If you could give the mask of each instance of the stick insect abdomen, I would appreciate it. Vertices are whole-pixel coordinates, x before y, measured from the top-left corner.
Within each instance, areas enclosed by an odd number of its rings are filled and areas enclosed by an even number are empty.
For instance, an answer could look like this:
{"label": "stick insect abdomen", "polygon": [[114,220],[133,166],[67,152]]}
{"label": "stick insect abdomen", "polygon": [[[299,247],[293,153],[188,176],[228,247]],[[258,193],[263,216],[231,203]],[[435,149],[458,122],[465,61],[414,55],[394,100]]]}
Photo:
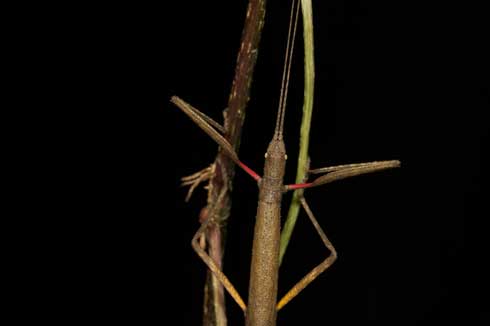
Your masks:
{"label": "stick insect abdomen", "polygon": [[256,218],[253,243],[248,304],[246,315],[246,326],[271,326],[276,325],[278,276],[279,262],[280,230],[280,211],[282,195],[284,191],[283,179],[285,168],[286,156],[284,142],[280,139],[273,139],[267,151],[263,177],[259,184],[259,199]]}

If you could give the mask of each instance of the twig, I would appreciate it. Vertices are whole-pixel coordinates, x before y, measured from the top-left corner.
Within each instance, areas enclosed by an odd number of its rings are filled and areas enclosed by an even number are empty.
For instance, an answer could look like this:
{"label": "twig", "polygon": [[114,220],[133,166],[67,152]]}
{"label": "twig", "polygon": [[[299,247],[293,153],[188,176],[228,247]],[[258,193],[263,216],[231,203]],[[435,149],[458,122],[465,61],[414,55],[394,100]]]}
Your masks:
{"label": "twig", "polygon": [[[260,41],[262,28],[264,24],[266,0],[250,0],[248,6],[235,73],[228,101],[228,108],[225,113],[225,137],[232,145],[237,153],[239,148],[242,129],[245,117],[246,107],[249,99],[250,89]],[[216,173],[210,181],[207,205],[208,209],[217,199],[218,195],[224,187],[228,190],[222,201],[217,203],[219,208],[217,216],[214,217],[217,222],[208,228],[206,238],[210,240],[208,244],[209,254],[221,269],[226,235],[226,220],[228,219],[231,206],[231,184],[225,184],[223,180],[233,180],[235,164],[223,153],[219,152],[215,160]],[[208,271],[205,288],[203,322],[204,326],[226,325],[225,303],[223,288],[210,271]]]}

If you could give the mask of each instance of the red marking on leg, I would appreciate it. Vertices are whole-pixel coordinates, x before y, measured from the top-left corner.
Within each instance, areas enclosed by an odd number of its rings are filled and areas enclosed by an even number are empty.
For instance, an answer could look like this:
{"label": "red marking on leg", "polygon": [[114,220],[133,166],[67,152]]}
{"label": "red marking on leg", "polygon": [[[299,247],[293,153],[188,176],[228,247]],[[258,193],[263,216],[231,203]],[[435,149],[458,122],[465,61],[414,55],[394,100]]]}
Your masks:
{"label": "red marking on leg", "polygon": [[314,184],[312,183],[303,183],[301,184],[296,184],[286,185],[286,189],[289,190],[301,189],[310,187]]}
{"label": "red marking on leg", "polygon": [[258,182],[261,178],[259,175],[247,166],[241,162],[239,162],[238,165],[253,178]]}

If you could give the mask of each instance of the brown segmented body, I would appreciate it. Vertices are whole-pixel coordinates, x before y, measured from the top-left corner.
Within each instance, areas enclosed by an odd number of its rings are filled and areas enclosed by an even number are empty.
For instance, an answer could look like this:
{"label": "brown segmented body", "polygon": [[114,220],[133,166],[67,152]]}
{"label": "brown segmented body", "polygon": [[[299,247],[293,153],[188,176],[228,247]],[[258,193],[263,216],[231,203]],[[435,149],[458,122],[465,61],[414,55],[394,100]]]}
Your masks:
{"label": "brown segmented body", "polygon": [[270,326],[276,324],[277,308],[276,310],[278,281],[280,234],[280,213],[281,201],[284,190],[283,180],[285,169],[286,157],[285,146],[282,138],[274,137],[268,148],[266,156],[263,177],[259,184],[259,198],[255,226],[252,255],[248,304],[246,315],[246,326]]}

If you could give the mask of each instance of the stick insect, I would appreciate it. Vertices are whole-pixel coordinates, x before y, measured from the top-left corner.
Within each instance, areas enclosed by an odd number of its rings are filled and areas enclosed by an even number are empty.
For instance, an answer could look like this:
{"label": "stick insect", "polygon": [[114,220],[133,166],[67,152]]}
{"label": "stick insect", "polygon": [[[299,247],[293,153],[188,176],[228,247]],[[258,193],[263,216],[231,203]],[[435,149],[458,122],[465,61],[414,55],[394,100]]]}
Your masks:
{"label": "stick insect", "polygon": [[[297,24],[299,7],[298,1],[294,0],[292,6],[278,109],[273,137],[266,151],[263,176],[259,175],[241,161],[231,145],[219,132],[225,130],[218,123],[177,96],[172,97],[171,101],[212,138],[229,157],[235,163],[256,181],[259,189],[258,204],[253,242],[248,301],[248,306],[228,279],[203,249],[200,242],[215,213],[215,206],[209,210],[208,217],[202,224],[192,239],[192,247],[229,293],[245,314],[245,325],[250,326],[276,326],[276,313],[297,295],[319,275],[334,263],[337,257],[337,252],[318,223],[303,195],[304,189],[318,186],[358,175],[375,172],[400,166],[400,161],[394,160],[342,165],[310,170],[310,174],[327,173],[311,181],[297,184],[285,185],[283,181],[287,159],[283,135],[289,78]],[[330,254],[295,285],[277,302],[280,236],[280,218],[282,197],[286,192],[297,189],[301,191],[299,198],[301,204]],[[225,195],[224,191],[219,194],[217,202]]]}

